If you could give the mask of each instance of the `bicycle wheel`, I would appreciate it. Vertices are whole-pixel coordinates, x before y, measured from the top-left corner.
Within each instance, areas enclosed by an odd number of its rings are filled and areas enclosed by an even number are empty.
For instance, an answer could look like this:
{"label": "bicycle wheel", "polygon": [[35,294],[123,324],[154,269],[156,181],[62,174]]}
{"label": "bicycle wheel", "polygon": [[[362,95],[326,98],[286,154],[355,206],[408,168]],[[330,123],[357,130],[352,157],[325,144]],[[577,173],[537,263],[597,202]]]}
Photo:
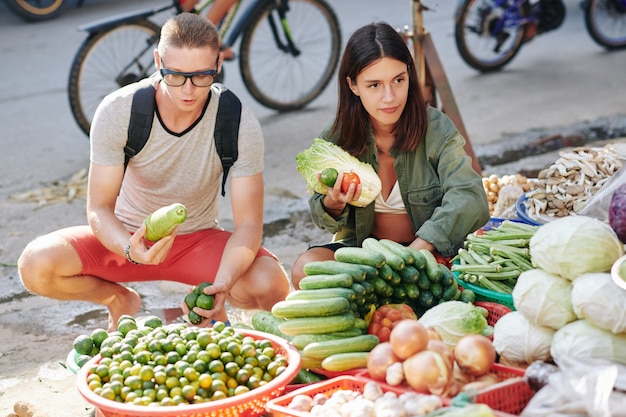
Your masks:
{"label": "bicycle wheel", "polygon": [[4,0],[7,6],[14,12],[25,20],[33,22],[51,19],[59,15],[65,0]]}
{"label": "bicycle wheel", "polygon": [[[293,53],[289,51],[283,28],[277,14],[275,2],[264,2],[251,19],[251,24],[246,28],[241,41],[239,64],[244,84],[252,96],[260,103],[269,108],[281,111],[288,111],[302,108],[319,96],[327,86],[333,75],[338,63],[341,45],[341,33],[339,21],[333,9],[323,0],[289,0],[286,15],[289,33],[297,51]],[[276,40],[270,23],[271,19],[275,24],[276,32],[278,36]],[[279,42],[283,49],[278,48]]]}
{"label": "bicycle wheel", "polygon": [[153,51],[157,44],[160,31],[160,27],[151,21],[145,20],[138,20],[109,28],[101,32],[90,34],[78,50],[71,67],[68,85],[68,93],[71,111],[80,128],[88,135],[92,119],[97,107],[105,96],[121,87],[146,77],[154,68]]}
{"label": "bicycle wheel", "polygon": [[620,49],[626,47],[626,1],[620,0],[587,0],[584,4],[584,11],[585,25],[589,34],[594,41],[601,46],[609,50]]}
{"label": "bicycle wheel", "polygon": [[470,66],[482,72],[487,72],[499,70],[511,61],[519,51],[523,45],[526,33],[526,25],[521,25],[519,20],[529,15],[529,8],[527,2],[519,7],[509,6],[507,0],[500,5],[493,0],[466,0],[458,9],[455,21],[455,42],[462,59]]}

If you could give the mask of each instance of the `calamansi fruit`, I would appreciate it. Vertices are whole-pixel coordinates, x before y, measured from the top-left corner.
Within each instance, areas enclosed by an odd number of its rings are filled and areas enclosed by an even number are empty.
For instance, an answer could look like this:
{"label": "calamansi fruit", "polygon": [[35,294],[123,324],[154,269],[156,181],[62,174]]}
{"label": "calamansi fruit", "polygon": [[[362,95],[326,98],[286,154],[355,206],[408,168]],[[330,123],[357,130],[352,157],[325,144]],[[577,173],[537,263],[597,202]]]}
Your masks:
{"label": "calamansi fruit", "polygon": [[91,355],[93,347],[94,347],[94,343],[90,336],[84,335],[80,335],[75,338],[73,343],[73,347],[76,352],[80,355]]}
{"label": "calamansi fruit", "polygon": [[97,328],[92,331],[90,336],[93,342],[94,346],[98,347],[99,348],[104,340],[109,336],[107,331],[105,329],[101,328]]}
{"label": "calamansi fruit", "polygon": [[330,167],[331,168],[326,168],[321,171],[320,175],[320,179],[321,183],[329,187],[333,187],[337,179],[338,175],[338,171],[334,168]]}
{"label": "calamansi fruit", "polygon": [[214,298],[212,295],[200,294],[196,300],[196,306],[203,309],[208,310],[212,309],[214,304]]}

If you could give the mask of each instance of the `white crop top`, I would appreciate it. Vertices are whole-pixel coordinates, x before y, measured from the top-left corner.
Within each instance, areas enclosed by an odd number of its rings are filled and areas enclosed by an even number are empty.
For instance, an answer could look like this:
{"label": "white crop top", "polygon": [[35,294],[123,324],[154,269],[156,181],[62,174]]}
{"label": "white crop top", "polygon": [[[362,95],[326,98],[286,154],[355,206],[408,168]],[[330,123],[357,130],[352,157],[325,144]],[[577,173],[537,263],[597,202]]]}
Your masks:
{"label": "white crop top", "polygon": [[406,214],[407,212],[403,202],[399,187],[398,182],[396,181],[386,201],[383,198],[381,193],[376,197],[375,204],[375,213],[401,214]]}

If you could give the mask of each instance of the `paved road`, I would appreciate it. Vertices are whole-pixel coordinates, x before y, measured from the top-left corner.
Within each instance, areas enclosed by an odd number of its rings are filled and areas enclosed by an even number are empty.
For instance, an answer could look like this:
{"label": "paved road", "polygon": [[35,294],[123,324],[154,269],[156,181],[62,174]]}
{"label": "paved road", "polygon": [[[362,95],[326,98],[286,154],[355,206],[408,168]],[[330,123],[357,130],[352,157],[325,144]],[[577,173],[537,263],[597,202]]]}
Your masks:
{"label": "paved road", "polygon": [[[43,378],[45,389],[41,391],[41,371],[37,363],[57,360],[76,334],[101,324],[106,315],[82,303],[61,303],[36,297],[27,297],[13,266],[24,245],[38,234],[85,221],[83,201],[42,206],[11,201],[8,196],[67,178],[88,165],[88,141],[71,116],[66,96],[67,77],[73,56],[85,35],[75,29],[81,24],[115,14],[157,4],[150,0],[86,0],[82,8],[70,7],[56,20],[34,24],[24,23],[0,4],[0,331],[3,335],[0,345],[0,412],[8,410],[18,396],[3,395],[8,386],[16,386],[45,403],[49,395],[63,393],[63,388]],[[532,129],[559,128],[604,117],[622,118],[626,113],[626,95],[622,93],[626,84],[626,52],[607,53],[593,43],[586,33],[577,0],[566,0],[568,16],[561,29],[534,39],[503,72],[481,76],[462,62],[453,43],[453,10],[455,2],[451,0],[424,0],[434,11],[424,13],[424,24],[432,35],[472,142],[479,156],[491,143],[499,142],[507,133],[528,132]],[[336,85],[332,85],[308,109],[288,114],[277,114],[256,104],[243,88],[235,63],[226,63],[226,83],[258,114],[264,129],[267,143],[266,168],[266,220],[284,220],[286,214],[303,208],[305,198],[304,185],[296,171],[294,158],[329,121],[334,111]],[[374,20],[384,20],[398,27],[411,23],[411,0],[331,0],[341,22],[345,40],[357,27]],[[290,230],[282,239],[278,235],[269,242],[288,264],[315,234],[312,230]],[[162,284],[140,287],[145,303],[152,306],[178,306],[182,289]],[[53,406],[54,415],[80,416],[70,408]],[[30,358],[34,368],[17,369]],[[7,347],[7,340],[19,340]],[[38,384],[27,382],[34,377]],[[222,221],[228,223],[227,213]]]}
{"label": "paved road", "polygon": [[[82,8],[69,7],[61,17],[52,21],[29,24],[23,22],[0,4],[0,120],[0,262],[12,264],[25,244],[37,234],[68,225],[85,222],[82,202],[49,206],[40,208],[8,201],[8,196],[65,178],[88,166],[88,141],[71,116],[66,96],[67,77],[72,59],[85,34],[76,30],[79,25],[115,14],[151,6],[157,2],[146,0],[86,0]],[[530,42],[506,69],[497,74],[481,75],[462,62],[453,43],[453,1],[425,0],[432,10],[424,13],[424,24],[432,35],[471,140],[478,154],[490,144],[500,141],[506,134],[544,128],[557,128],[609,116],[622,117],[626,112],[626,95],[622,94],[626,79],[626,52],[607,53],[593,43],[585,31],[578,0],[566,0],[568,14],[562,27]],[[258,115],[265,131],[267,146],[267,201],[266,218],[270,221],[284,217],[291,207],[302,205],[304,186],[296,171],[294,158],[329,121],[334,111],[336,86],[334,82],[311,106],[299,112],[279,114],[261,106],[251,99],[242,85],[235,62],[225,64],[226,82]],[[384,20],[398,27],[411,23],[411,1],[343,0],[332,2],[340,19],[345,39],[359,26],[374,20]],[[23,291],[13,267],[0,267],[0,273],[9,278],[0,282],[6,300]]]}

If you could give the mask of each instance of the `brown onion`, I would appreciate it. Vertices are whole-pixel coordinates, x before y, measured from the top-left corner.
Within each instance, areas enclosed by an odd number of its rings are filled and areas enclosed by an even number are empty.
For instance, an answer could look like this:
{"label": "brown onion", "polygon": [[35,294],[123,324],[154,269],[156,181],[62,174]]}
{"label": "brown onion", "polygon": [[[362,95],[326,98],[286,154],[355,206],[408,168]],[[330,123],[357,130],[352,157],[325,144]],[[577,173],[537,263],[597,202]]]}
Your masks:
{"label": "brown onion", "polygon": [[370,377],[376,380],[384,381],[385,380],[387,368],[392,364],[401,360],[395,355],[389,342],[382,342],[375,346],[369,353],[367,359],[367,367]]}
{"label": "brown onion", "polygon": [[425,349],[429,341],[428,332],[424,326],[416,320],[412,319],[405,319],[396,323],[390,334],[389,341],[396,356],[403,360]]}
{"label": "brown onion", "polygon": [[434,351],[440,354],[446,361],[451,372],[453,369],[454,361],[454,357],[452,349],[444,342],[440,340],[435,340],[431,339],[428,343],[426,349],[429,350]]}
{"label": "brown onion", "polygon": [[439,353],[428,350],[424,350],[408,358],[403,363],[403,369],[405,378],[408,384],[416,391],[426,393],[440,394],[444,392],[451,380],[451,372],[445,360]]}
{"label": "brown onion", "polygon": [[438,340],[442,341],[443,339],[442,337],[437,330],[433,327],[427,327],[428,335],[429,335],[429,339],[434,340]]}
{"label": "brown onion", "polygon": [[492,343],[487,337],[476,334],[470,334],[462,337],[457,343],[454,349],[454,359],[463,373],[469,374],[475,376],[480,376],[489,372],[495,362],[496,353]]}

